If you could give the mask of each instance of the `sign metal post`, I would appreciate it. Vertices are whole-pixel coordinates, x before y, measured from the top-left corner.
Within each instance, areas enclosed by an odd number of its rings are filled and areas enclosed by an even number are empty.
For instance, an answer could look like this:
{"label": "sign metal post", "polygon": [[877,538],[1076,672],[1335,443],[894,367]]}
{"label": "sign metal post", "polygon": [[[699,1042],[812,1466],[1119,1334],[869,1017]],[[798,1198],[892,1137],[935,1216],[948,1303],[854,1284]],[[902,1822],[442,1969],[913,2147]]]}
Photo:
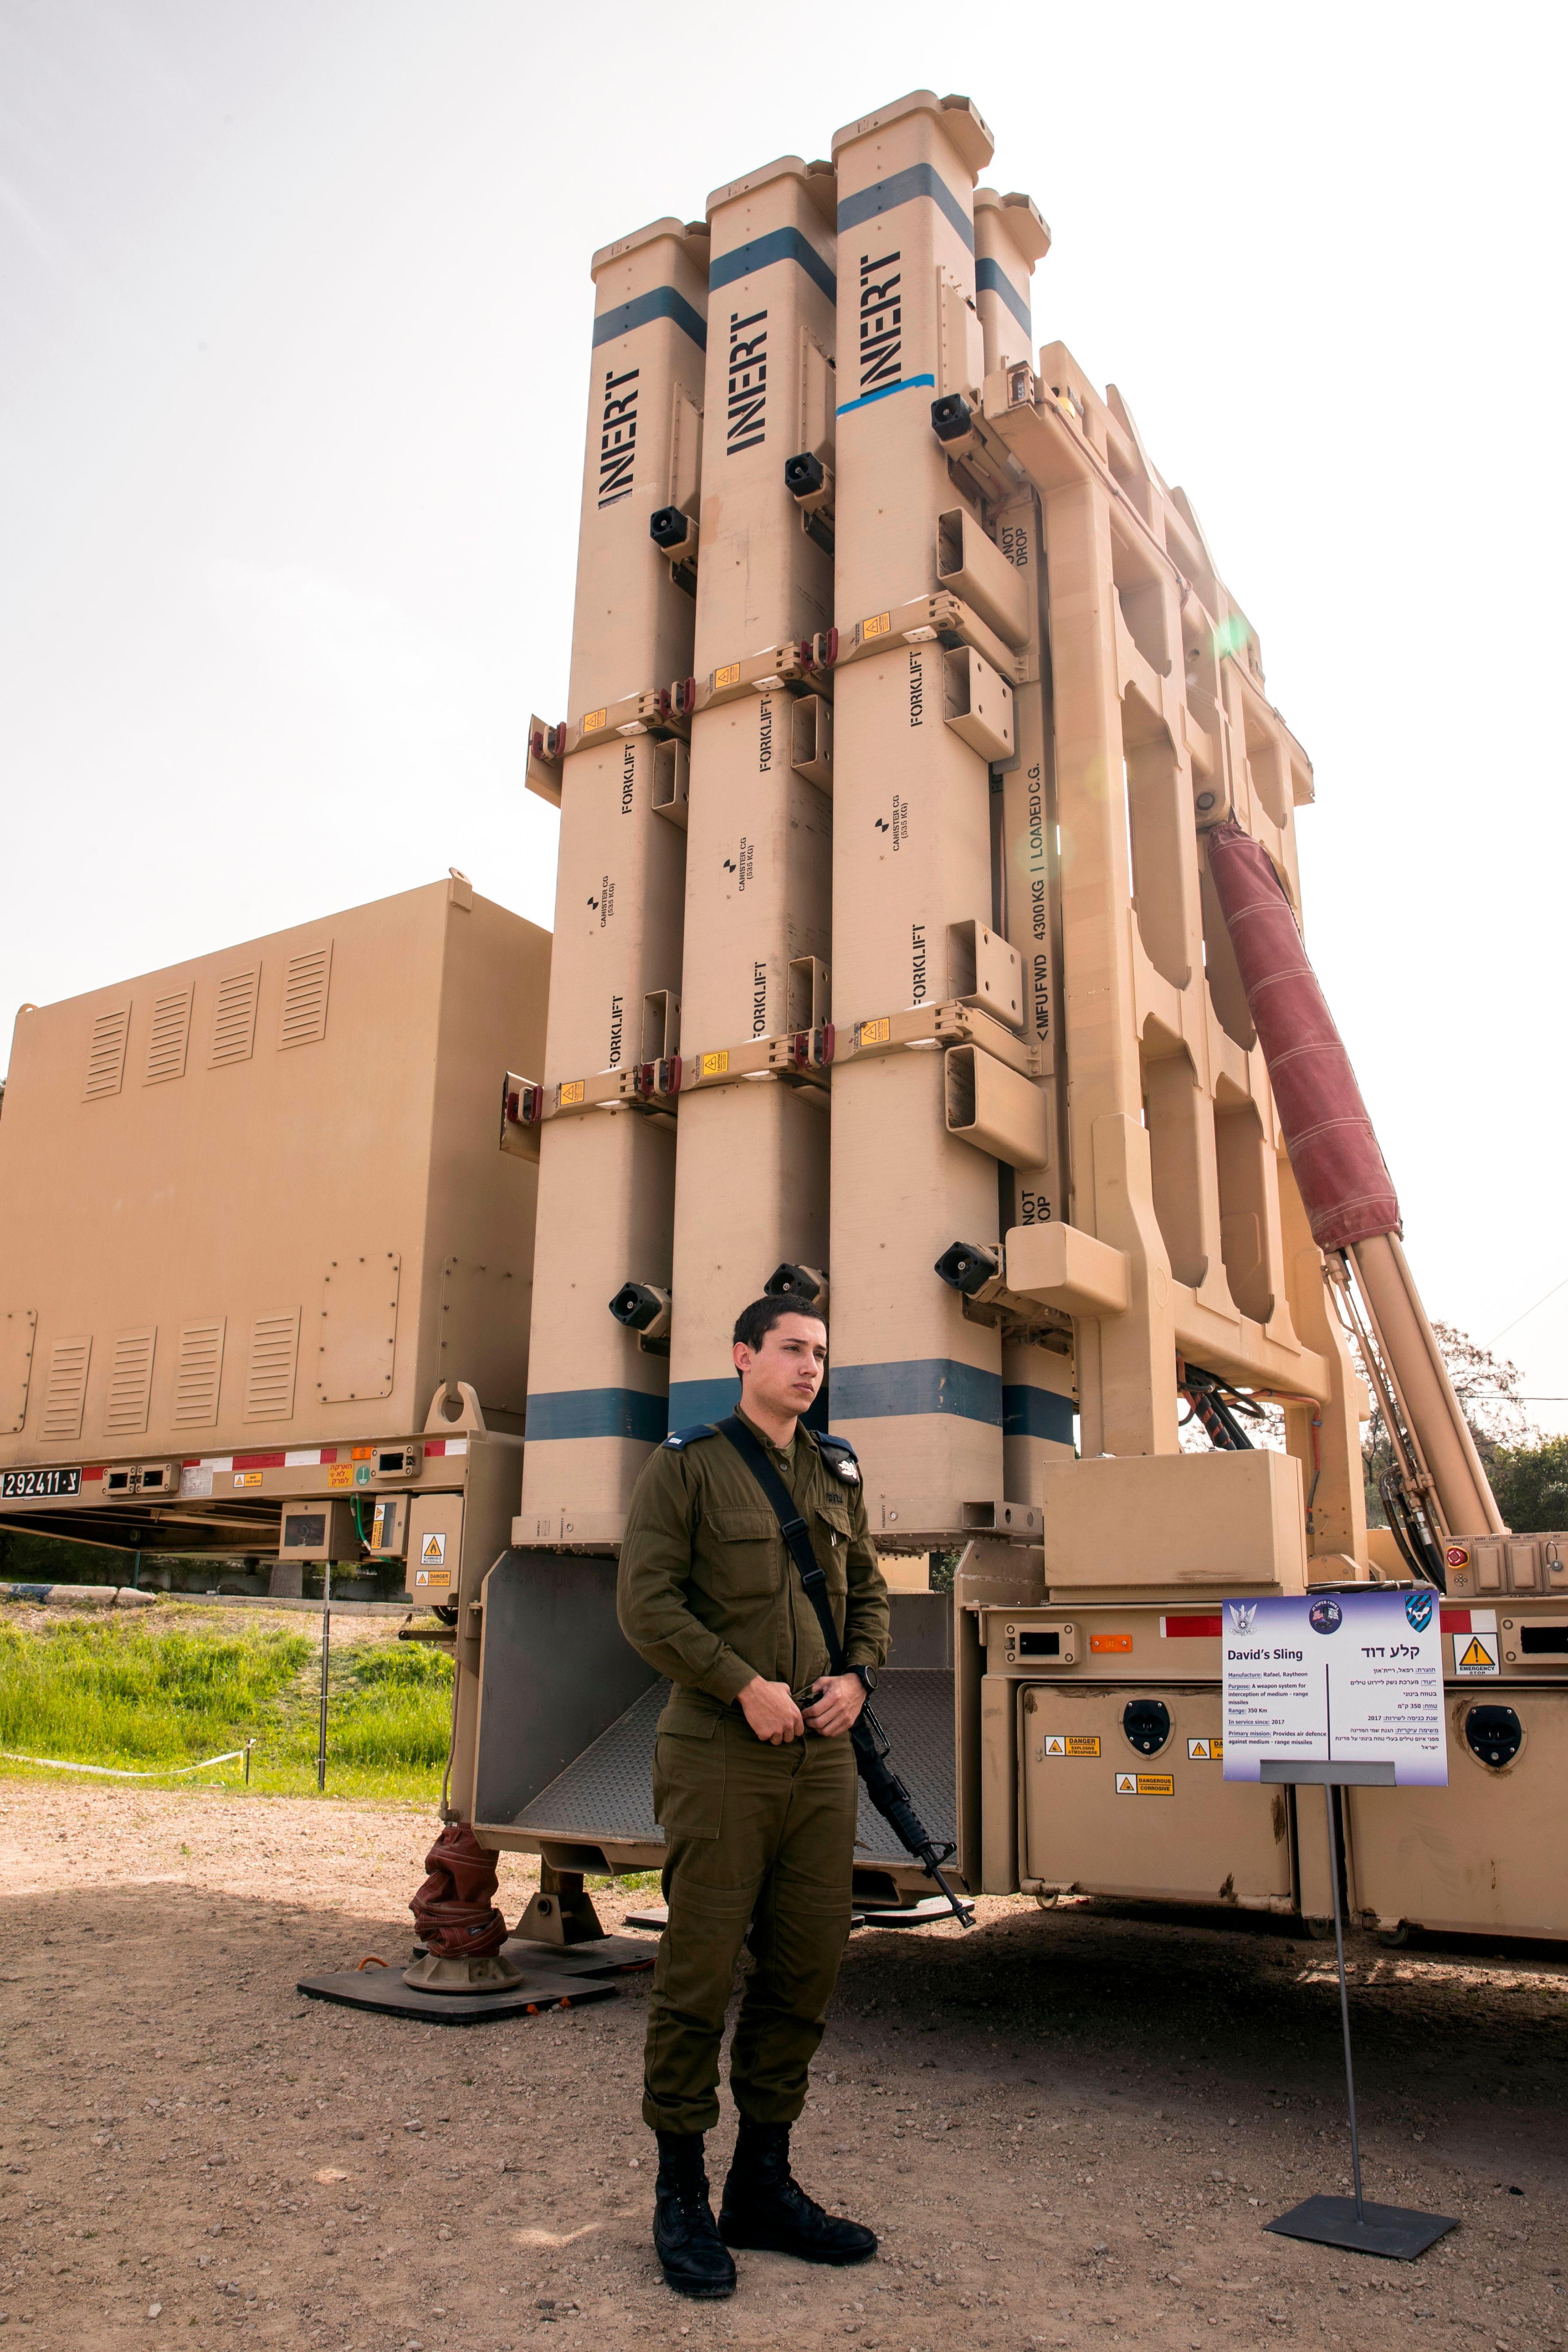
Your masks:
{"label": "sign metal post", "polygon": [[1264,2226],[1270,2232],[1391,2259],[1412,2261],[1458,2224],[1456,2218],[1369,2202],[1363,2195],[1345,1961],[1336,1788],[1447,1784],[1447,1759],[1438,1612],[1435,1592],[1380,1588],[1259,1601],[1226,1601],[1224,1620],[1225,1778],[1324,1790],[1354,2196],[1313,2195]]}

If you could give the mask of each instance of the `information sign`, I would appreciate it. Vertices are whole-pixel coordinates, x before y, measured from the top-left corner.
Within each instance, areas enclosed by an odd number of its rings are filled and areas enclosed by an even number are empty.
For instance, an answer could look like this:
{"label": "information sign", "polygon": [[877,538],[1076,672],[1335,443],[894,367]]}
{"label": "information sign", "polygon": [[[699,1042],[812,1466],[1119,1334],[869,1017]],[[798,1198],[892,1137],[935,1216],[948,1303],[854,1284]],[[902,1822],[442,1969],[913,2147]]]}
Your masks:
{"label": "information sign", "polygon": [[1258,1782],[1264,1763],[1391,1767],[1394,1785],[1443,1786],[1447,1780],[1440,1616],[1436,1591],[1421,1586],[1413,1591],[1378,1589],[1249,1601],[1227,1599],[1223,1605],[1224,1780]]}

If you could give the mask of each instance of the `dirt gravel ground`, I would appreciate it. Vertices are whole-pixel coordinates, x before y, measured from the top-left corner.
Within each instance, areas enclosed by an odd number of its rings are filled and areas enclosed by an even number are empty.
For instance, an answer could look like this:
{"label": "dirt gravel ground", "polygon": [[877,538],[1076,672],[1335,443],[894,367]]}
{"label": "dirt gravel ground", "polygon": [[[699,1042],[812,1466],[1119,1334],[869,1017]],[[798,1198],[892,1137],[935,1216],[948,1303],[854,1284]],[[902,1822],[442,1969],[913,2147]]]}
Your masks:
{"label": "dirt gravel ground", "polygon": [[[1347,2344],[1535,2352],[1565,2337],[1568,1961],[1544,1948],[1354,1946],[1355,2006],[1368,2194],[1459,2216],[1462,2227],[1415,2266],[1357,2259],[1262,2234],[1260,2223],[1303,2195],[1348,2181],[1331,1949],[1275,1923],[984,1902],[978,1928],[856,1933],[795,2149],[806,2185],[882,2233],[877,2262],[837,2274],[751,2254],[732,2302],[689,2306],[664,2290],[651,2256],[652,2143],[637,2116],[644,1997],[637,1979],[617,2000],[458,2032],[300,2000],[297,1977],[409,1948],[408,1900],[434,1826],[423,1810],[252,1797],[71,1789],[10,1780],[0,1786],[0,2352],[282,2345],[342,2352],[630,2352],[642,2346],[779,2347],[831,2340],[899,2352],[973,2347]],[[523,1865],[505,1862],[501,1899],[514,1918],[529,1888]],[[728,2119],[709,2145],[721,2178],[732,2132]],[[640,1898],[599,1898],[606,1926]]]}

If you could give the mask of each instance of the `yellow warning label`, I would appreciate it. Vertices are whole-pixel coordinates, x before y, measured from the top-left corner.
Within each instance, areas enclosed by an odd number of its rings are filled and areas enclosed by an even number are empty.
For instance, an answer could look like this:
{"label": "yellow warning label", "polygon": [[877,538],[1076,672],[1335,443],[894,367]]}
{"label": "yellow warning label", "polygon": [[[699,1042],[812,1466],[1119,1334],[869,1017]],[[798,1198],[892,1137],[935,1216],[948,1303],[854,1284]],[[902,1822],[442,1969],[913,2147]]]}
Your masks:
{"label": "yellow warning label", "polygon": [[889,633],[890,626],[890,613],[885,612],[864,619],[861,625],[862,638],[869,640]]}
{"label": "yellow warning label", "polygon": [[1223,1741],[1217,1738],[1189,1738],[1187,1742],[1187,1753],[1190,1760],[1221,1760],[1223,1757]]}
{"label": "yellow warning label", "polygon": [[601,730],[605,726],[607,718],[607,708],[601,708],[594,711],[584,713],[582,719],[580,731],[584,734]]}
{"label": "yellow warning label", "polygon": [[885,1016],[862,1022],[857,1025],[854,1034],[854,1043],[857,1047],[871,1044],[889,1042],[890,1034],[890,1017]]}
{"label": "yellow warning label", "polygon": [[449,1586],[449,1571],[444,1569],[437,1570],[426,1570],[422,1568],[415,1571],[415,1588],[440,1588]]}
{"label": "yellow warning label", "polygon": [[444,1562],[446,1537],[444,1532],[433,1531],[426,1535],[422,1544],[420,1556],[422,1564],[426,1566],[438,1565]]}
{"label": "yellow warning label", "polygon": [[729,1071],[730,1060],[728,1049],[702,1053],[700,1057],[700,1075],[705,1078],[725,1074]]}
{"label": "yellow warning label", "polygon": [[259,1472],[250,1472],[234,1475],[234,1484],[237,1488],[245,1487],[259,1487],[263,1483],[263,1475]]}
{"label": "yellow warning label", "polygon": [[1119,1773],[1116,1777],[1116,1793],[1143,1796],[1173,1796],[1174,1790],[1173,1776],[1163,1774]]}
{"label": "yellow warning label", "polygon": [[1099,1736],[1079,1735],[1047,1735],[1045,1741],[1045,1754],[1048,1757],[1080,1758],[1099,1758],[1101,1753],[1101,1744]]}
{"label": "yellow warning label", "polygon": [[353,1483],[353,1472],[352,1464],[343,1464],[329,1467],[328,1479],[329,1486],[334,1488],[347,1487]]}
{"label": "yellow warning label", "polygon": [[713,683],[715,690],[724,688],[740,683],[741,665],[737,662],[717,668],[714,673]]}
{"label": "yellow warning label", "polygon": [[1494,1676],[1500,1674],[1497,1634],[1475,1633],[1470,1635],[1467,1644],[1459,1634],[1454,1637],[1455,1669],[1456,1675],[1467,1676]]}
{"label": "yellow warning label", "polygon": [[563,1108],[583,1102],[585,1097],[585,1081],[574,1081],[562,1083],[557,1089],[557,1105]]}

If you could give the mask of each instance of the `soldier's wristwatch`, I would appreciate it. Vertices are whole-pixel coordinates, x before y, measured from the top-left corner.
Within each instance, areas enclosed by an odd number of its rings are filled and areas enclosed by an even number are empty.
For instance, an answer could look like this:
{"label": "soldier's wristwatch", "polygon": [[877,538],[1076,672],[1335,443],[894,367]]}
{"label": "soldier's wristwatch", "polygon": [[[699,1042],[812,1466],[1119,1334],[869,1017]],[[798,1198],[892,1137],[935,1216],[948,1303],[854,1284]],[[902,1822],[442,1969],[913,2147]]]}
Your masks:
{"label": "soldier's wristwatch", "polygon": [[848,1670],[861,1684],[868,1696],[875,1692],[878,1686],[879,1675],[876,1668],[866,1664],[856,1664]]}

